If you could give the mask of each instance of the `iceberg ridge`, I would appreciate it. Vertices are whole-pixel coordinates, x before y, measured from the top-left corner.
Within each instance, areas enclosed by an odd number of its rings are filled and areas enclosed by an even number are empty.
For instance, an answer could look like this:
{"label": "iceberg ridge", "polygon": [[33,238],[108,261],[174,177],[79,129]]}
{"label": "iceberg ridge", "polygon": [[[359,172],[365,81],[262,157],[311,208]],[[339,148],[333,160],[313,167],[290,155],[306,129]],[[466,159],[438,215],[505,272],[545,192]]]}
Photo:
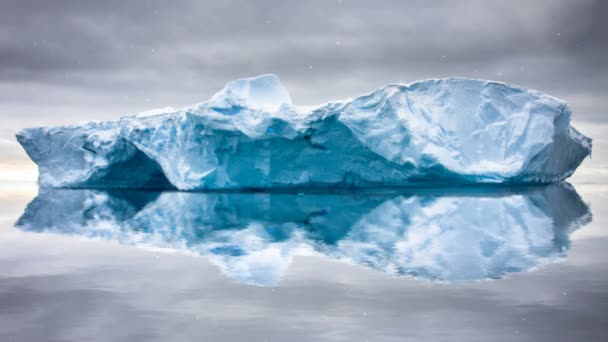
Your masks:
{"label": "iceberg ridge", "polygon": [[76,126],[28,128],[17,133],[16,138],[39,168],[39,185],[51,187],[142,188],[176,188],[182,190],[410,186],[422,184],[473,183],[548,183],[561,181],[570,176],[591,151],[591,140],[570,126],[571,111],[565,102],[537,91],[498,82],[458,78],[424,80],[408,84],[387,85],[371,93],[350,100],[331,102],[311,109],[293,105],[289,94],[274,74],[232,81],[208,101],[181,109],[127,116],[114,121],[91,122]]}

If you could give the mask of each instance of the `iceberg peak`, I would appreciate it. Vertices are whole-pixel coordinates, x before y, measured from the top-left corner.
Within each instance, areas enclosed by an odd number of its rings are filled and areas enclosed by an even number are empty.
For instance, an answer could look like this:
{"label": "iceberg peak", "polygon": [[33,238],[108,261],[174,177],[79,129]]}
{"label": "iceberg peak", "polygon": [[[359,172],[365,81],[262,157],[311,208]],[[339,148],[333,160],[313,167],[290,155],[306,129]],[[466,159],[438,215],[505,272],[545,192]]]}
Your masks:
{"label": "iceberg peak", "polygon": [[282,85],[278,76],[274,74],[265,74],[256,77],[246,78],[235,80],[230,82],[219,92],[213,95],[209,103],[211,107],[221,108],[231,107],[236,105],[251,109],[272,112],[277,110],[283,105],[292,105],[291,97],[285,87]]}

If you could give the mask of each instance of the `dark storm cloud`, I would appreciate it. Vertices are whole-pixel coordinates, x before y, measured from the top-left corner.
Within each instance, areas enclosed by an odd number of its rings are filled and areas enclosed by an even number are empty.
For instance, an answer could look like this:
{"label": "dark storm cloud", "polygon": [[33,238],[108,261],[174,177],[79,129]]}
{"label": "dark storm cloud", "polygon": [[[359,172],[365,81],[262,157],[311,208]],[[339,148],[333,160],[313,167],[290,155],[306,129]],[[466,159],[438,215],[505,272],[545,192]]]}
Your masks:
{"label": "dark storm cloud", "polygon": [[385,83],[411,81],[421,78],[458,76],[495,79],[521,84],[564,98],[572,104],[578,120],[606,121],[603,94],[608,87],[608,45],[605,38],[608,32],[605,16],[608,12],[605,1],[511,1],[507,2],[453,1],[234,1],[47,1],[4,1],[0,4],[0,114],[7,130],[22,126],[66,123],[95,118],[112,118],[127,113],[159,106],[187,104],[204,100],[229,80],[269,72],[279,74],[298,104],[314,104],[332,99],[356,96]]}

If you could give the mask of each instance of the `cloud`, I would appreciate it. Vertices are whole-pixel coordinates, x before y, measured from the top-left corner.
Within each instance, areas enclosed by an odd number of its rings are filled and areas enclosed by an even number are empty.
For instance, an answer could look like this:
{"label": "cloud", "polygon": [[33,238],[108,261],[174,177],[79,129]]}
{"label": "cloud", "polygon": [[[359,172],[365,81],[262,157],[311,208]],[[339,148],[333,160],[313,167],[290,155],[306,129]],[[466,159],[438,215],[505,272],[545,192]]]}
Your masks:
{"label": "cloud", "polygon": [[577,121],[607,121],[604,93],[608,86],[608,25],[604,19],[608,12],[608,4],[600,1],[514,1],[506,3],[484,3],[477,1],[392,1],[374,2],[353,0],[317,1],[162,1],[158,0],[127,2],[115,0],[105,2],[9,0],[0,3],[0,116],[6,129],[14,131],[23,126],[67,124],[90,119],[107,119],[156,107],[180,106],[204,100],[232,79],[266,73],[278,73],[298,104],[316,104],[334,99],[360,95],[386,83],[407,82],[422,78],[457,76],[496,79],[535,88],[571,102]]}

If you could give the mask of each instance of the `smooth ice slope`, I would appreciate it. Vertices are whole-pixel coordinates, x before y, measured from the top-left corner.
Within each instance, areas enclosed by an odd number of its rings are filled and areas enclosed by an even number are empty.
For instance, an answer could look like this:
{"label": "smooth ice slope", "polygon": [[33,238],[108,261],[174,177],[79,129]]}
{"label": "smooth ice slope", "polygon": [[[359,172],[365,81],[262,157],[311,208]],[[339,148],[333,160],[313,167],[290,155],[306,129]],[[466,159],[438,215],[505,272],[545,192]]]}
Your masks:
{"label": "smooth ice slope", "polygon": [[497,82],[456,78],[419,81],[410,84],[388,85],[372,93],[349,100],[328,103],[312,109],[294,106],[288,93],[274,74],[230,82],[208,101],[173,112],[163,114],[126,116],[116,121],[92,122],[79,126],[23,129],[16,137],[39,168],[41,185],[55,187],[175,187],[182,190],[255,188],[404,186],[428,183],[545,183],[560,181],[570,176],[591,150],[591,140],[570,127],[570,110],[565,102],[537,91]]}

